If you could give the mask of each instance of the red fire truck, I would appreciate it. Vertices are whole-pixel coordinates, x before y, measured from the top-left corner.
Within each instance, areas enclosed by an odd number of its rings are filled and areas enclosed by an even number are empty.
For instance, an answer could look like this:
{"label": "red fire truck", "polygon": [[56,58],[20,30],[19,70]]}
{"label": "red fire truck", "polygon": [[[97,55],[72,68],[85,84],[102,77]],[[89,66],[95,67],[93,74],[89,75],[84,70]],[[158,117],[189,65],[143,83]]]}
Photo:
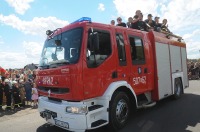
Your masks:
{"label": "red fire truck", "polygon": [[37,74],[37,82],[38,90],[40,95],[38,108],[41,116],[49,123],[70,131],[83,131],[100,127],[109,124],[113,130],[118,130],[125,126],[130,115],[136,109],[153,106],[157,103],[156,102],[167,97],[172,96],[176,99],[184,93],[184,89],[189,85],[188,81],[186,59],[187,59],[186,50],[186,45],[181,38],[169,33],[165,34],[152,31],[148,32],[122,27],[92,22],[90,18],[84,17],[62,28],[57,29],[53,31],[49,30],[46,32],[48,36],[45,42]]}

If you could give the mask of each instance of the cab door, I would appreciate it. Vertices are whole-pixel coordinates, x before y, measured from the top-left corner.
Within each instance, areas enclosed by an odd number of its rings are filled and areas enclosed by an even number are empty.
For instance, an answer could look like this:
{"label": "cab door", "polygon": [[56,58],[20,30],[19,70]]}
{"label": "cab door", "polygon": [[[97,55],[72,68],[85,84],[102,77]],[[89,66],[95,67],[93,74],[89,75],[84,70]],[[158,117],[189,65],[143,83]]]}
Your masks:
{"label": "cab door", "polygon": [[137,95],[145,92],[148,91],[148,82],[150,81],[146,81],[149,79],[149,66],[147,62],[147,54],[148,56],[147,50],[145,50],[144,40],[143,39],[142,34],[140,34],[132,33],[128,35],[129,46],[130,50],[130,63],[131,61],[130,70],[130,83],[132,87],[136,93]]}
{"label": "cab door", "polygon": [[110,83],[111,82],[115,79],[116,79],[116,63],[115,59],[112,48],[113,50],[112,38],[111,31],[108,29],[101,27],[101,29],[93,27],[93,31],[94,30],[93,34],[98,34],[97,40],[95,41],[99,41],[99,48],[95,50],[93,49],[93,45],[90,44],[91,40],[89,32],[88,35],[88,39],[85,46],[85,55],[83,63],[83,77],[84,95],[85,99],[100,96],[102,95]]}
{"label": "cab door", "polygon": [[129,65],[130,65],[128,61],[127,60],[127,46],[128,44],[125,38],[125,35],[123,31],[124,30],[116,29],[115,38],[116,43],[117,47],[117,69],[118,79],[120,80],[127,81],[129,76],[130,70],[128,66]]}

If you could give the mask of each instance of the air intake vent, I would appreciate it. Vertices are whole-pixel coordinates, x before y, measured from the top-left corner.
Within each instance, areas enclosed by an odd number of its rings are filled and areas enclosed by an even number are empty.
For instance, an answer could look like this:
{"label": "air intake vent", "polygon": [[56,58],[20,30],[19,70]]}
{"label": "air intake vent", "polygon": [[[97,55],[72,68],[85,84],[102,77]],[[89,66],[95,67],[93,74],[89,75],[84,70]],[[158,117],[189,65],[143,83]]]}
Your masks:
{"label": "air intake vent", "polygon": [[39,86],[38,89],[44,92],[48,92],[50,89],[51,93],[58,94],[64,94],[69,93],[70,89],[69,91],[69,88],[62,88],[48,87],[43,87]]}

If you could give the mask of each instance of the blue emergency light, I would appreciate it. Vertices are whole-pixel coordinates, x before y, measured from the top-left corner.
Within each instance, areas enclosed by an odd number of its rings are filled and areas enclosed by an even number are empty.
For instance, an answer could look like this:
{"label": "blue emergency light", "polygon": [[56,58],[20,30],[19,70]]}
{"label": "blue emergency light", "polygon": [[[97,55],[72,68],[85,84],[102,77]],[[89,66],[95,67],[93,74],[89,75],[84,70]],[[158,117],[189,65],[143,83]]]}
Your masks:
{"label": "blue emergency light", "polygon": [[71,23],[72,25],[74,23],[86,21],[91,22],[91,18],[87,17],[83,17]]}

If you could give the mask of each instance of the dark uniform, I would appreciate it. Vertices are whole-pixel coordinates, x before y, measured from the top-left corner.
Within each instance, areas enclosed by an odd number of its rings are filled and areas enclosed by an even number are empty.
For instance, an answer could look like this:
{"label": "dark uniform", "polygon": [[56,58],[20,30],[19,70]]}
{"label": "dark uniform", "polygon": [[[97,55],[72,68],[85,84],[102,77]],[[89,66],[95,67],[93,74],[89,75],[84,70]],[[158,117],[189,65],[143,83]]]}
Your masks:
{"label": "dark uniform", "polygon": [[1,82],[0,87],[0,112],[2,110],[3,98],[3,93],[4,89],[3,91],[4,87],[4,86]]}
{"label": "dark uniform", "polygon": [[25,105],[25,91],[24,84],[20,83],[19,84],[19,92],[21,101],[21,105],[19,106],[24,107]]}
{"label": "dark uniform", "polygon": [[15,104],[14,108],[20,107],[21,101],[19,92],[19,88],[18,88],[14,85],[12,88],[13,93],[13,97]]}
{"label": "dark uniform", "polygon": [[11,110],[11,106],[12,94],[12,90],[9,84],[6,83],[4,88],[4,92],[6,97],[6,101],[7,107],[6,108],[7,110]]}

